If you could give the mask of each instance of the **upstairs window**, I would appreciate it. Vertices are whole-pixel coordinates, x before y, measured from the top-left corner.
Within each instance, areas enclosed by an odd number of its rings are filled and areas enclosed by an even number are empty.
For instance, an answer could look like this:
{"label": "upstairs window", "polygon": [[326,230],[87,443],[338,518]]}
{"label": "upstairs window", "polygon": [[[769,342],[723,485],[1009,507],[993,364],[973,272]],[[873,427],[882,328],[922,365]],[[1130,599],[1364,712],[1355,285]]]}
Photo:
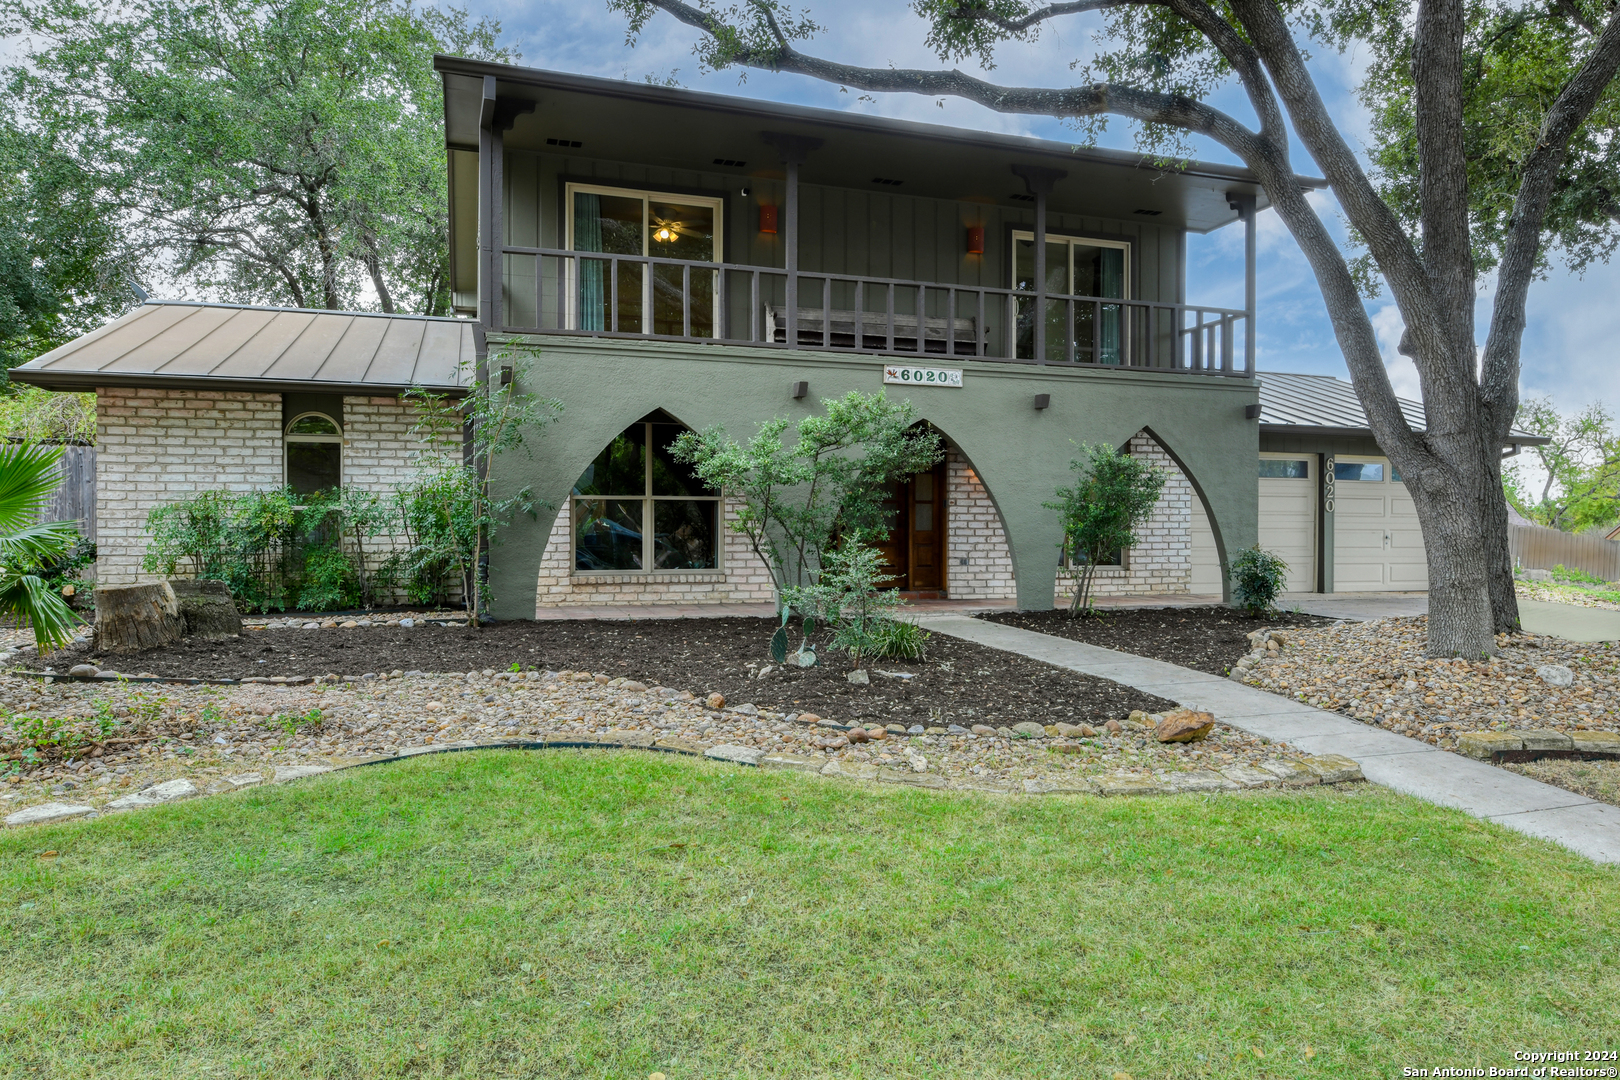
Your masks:
{"label": "upstairs window", "polygon": [[[1130,245],[1124,242],[1046,234],[1046,290],[1047,294],[1129,300]],[[1119,364],[1126,341],[1124,304],[1075,303],[1073,310],[1074,356],[1066,355],[1068,302],[1048,301],[1046,313],[1046,361],[1060,362],[1072,359],[1081,363]],[[1036,292],[1034,233],[1015,230],[1012,235],[1014,251],[1013,289],[1026,293]],[[1016,350],[1020,359],[1034,359],[1034,299],[1018,299]]]}
{"label": "upstairs window", "polygon": [[645,420],[632,425],[611,442],[584,471],[574,486],[572,502],[576,572],[628,572],[714,570],[719,566],[719,493],[705,486],[687,466],[674,461],[668,447],[686,429],[679,424]]}
{"label": "upstairs window", "polygon": [[287,424],[284,435],[285,457],[285,481],[295,495],[311,495],[340,488],[342,477],[342,431],[337,421],[325,413],[307,412],[297,416]]}
{"label": "upstairs window", "polygon": [[[568,248],[574,251],[708,263],[721,261],[723,202],[719,199],[574,184],[567,185]],[[715,338],[718,272],[665,263],[618,262],[602,259],[578,258],[574,326],[583,330],[700,338]]]}

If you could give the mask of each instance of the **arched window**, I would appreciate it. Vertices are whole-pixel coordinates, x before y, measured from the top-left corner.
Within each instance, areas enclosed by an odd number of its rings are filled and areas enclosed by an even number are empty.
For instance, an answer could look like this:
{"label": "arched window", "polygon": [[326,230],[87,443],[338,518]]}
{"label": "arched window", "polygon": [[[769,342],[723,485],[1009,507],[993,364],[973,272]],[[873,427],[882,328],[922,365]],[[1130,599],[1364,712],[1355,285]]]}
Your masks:
{"label": "arched window", "polygon": [[339,423],[325,413],[307,412],[294,417],[287,425],[284,436],[285,452],[285,478],[287,484],[296,495],[309,495],[340,488],[342,478],[342,431]]}
{"label": "arched window", "polygon": [[584,471],[574,486],[572,506],[577,572],[629,572],[709,570],[719,568],[719,492],[706,487],[689,468],[673,460],[668,447],[686,429],[677,423],[652,418],[632,425],[612,441]]}

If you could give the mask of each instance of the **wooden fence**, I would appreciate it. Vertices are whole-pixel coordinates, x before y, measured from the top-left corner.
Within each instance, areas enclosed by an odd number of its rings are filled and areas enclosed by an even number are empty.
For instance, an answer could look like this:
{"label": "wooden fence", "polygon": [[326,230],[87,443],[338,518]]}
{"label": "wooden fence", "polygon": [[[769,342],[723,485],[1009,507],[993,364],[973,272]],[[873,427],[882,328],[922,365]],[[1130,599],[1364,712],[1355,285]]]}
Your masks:
{"label": "wooden fence", "polygon": [[64,453],[59,466],[60,480],[41,518],[46,521],[77,521],[81,535],[92,542],[96,541],[96,446],[70,444],[63,447]]}
{"label": "wooden fence", "polygon": [[1538,526],[1509,525],[1510,550],[1516,565],[1523,568],[1550,570],[1559,565],[1597,576],[1606,581],[1620,581],[1620,543],[1607,540],[1597,533],[1573,534]]}

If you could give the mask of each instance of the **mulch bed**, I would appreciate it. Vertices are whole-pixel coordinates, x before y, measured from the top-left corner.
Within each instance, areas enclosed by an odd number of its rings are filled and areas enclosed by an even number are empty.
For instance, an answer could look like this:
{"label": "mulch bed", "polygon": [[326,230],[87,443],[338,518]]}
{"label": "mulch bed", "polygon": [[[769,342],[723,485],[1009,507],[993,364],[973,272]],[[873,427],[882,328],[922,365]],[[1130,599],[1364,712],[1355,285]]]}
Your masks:
{"label": "mulch bed", "polygon": [[[503,623],[484,628],[442,627],[253,631],[223,642],[191,642],[127,656],[93,658],[96,662],[128,674],[213,678],[339,674],[412,670],[443,672],[524,667],[583,670],[618,675],[704,695],[718,690],[731,705],[751,702],[760,708],[910,724],[1008,725],[1024,720],[1098,724],[1137,709],[1160,713],[1175,704],[1124,686],[974,644],[934,634],[923,662],[880,661],[869,664],[870,686],[847,682],[848,658],[838,653],[812,669],[776,668],[764,680],[751,676],[767,664],[774,619],[704,618],[640,621],[594,620]],[[86,645],[50,655],[44,662],[60,672],[92,658]],[[879,672],[914,673],[908,680]]]}
{"label": "mulch bed", "polygon": [[1261,628],[1330,625],[1338,620],[1303,614],[1279,613],[1264,619],[1252,619],[1230,608],[1213,606],[1186,608],[1153,608],[1102,610],[1092,615],[1070,618],[1061,610],[994,613],[982,617],[990,621],[1164,661],[1218,675],[1226,675],[1250,647],[1247,634]]}

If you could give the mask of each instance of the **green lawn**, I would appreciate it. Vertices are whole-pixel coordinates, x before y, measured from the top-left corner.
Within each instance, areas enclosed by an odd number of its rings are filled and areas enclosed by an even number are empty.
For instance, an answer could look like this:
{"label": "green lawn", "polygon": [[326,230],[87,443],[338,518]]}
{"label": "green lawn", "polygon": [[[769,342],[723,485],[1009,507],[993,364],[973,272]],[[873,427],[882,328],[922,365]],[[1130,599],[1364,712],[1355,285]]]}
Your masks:
{"label": "green lawn", "polygon": [[1398,1076],[1403,1065],[1509,1065],[1514,1048],[1620,1048],[1620,876],[1551,846],[1377,789],[1142,800],[1027,799],[864,787],[644,753],[449,754],[70,825],[0,834],[0,1077],[627,1077],[965,1077]]}

